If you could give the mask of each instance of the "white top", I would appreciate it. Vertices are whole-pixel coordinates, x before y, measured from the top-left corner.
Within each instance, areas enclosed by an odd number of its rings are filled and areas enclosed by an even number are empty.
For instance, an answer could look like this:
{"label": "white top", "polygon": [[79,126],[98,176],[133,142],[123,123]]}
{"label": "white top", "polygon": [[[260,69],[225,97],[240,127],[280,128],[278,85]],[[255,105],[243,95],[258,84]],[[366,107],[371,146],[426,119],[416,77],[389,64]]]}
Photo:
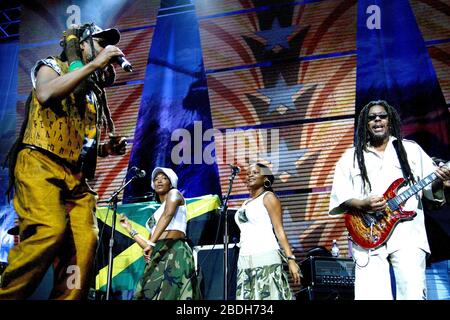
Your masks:
{"label": "white top", "polygon": [[[279,249],[278,243],[274,233],[273,228],[269,214],[263,202],[264,198],[268,192],[264,192],[263,194],[254,199],[247,199],[242,205],[235,215],[235,220],[240,230],[240,250],[239,255],[245,256],[248,255],[258,254]],[[241,222],[239,219],[239,212],[244,209],[248,220],[247,222]]]}
{"label": "white top", "polygon": [[36,88],[36,84],[37,74],[41,66],[45,65],[51,68],[60,76],[62,72],[61,69],[56,61],[53,57],[48,57],[48,58],[37,61],[36,63],[31,70],[31,76],[32,84],[34,89]]}
{"label": "white top", "polygon": [[[176,212],[171,221],[165,230],[177,230],[182,232],[186,235],[187,219],[187,211],[185,203],[184,205],[178,206]],[[151,217],[147,220],[146,225],[147,230],[152,234],[153,234],[157,224],[161,217],[164,211],[166,201],[164,201]],[[151,228],[149,222],[154,218],[155,222]]]}
{"label": "white top", "polygon": [[[363,191],[363,182],[357,161],[354,157],[355,148],[351,148],[345,152],[336,165],[329,206],[329,214],[336,214],[344,213],[338,206],[351,198],[364,199],[370,194],[382,196],[393,181],[404,176],[392,141],[396,139],[391,137],[383,154],[379,154],[375,149],[371,148],[364,152],[365,163],[368,178],[371,183],[372,190],[369,194],[368,185]],[[381,249],[391,253],[403,247],[417,247],[429,253],[430,251],[425,229],[423,208],[419,200],[422,195],[431,200],[435,200],[431,190],[431,183],[421,191],[407,200],[404,206],[404,210],[414,210],[417,214],[412,220],[400,222],[395,228],[386,245],[374,250],[374,254]],[[412,172],[417,182],[436,170],[432,160],[416,142],[408,140],[402,140],[404,145]],[[409,188],[406,186],[399,190],[398,194]]]}

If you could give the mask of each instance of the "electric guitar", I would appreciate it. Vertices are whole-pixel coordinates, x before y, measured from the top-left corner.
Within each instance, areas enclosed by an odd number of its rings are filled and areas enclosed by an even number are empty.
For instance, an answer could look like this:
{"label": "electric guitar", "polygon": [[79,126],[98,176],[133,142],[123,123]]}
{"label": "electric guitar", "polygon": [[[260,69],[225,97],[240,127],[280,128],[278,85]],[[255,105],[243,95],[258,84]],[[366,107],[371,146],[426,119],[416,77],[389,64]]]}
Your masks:
{"label": "electric guitar", "polygon": [[[354,242],[363,248],[368,249],[375,249],[381,246],[388,240],[395,228],[400,222],[413,219],[416,215],[416,211],[404,211],[402,205],[411,197],[438,178],[436,173],[432,173],[409,188],[405,191],[397,195],[398,189],[406,184],[405,178],[400,178],[394,181],[383,195],[384,199],[388,202],[386,208],[382,211],[374,212],[370,213],[361,211],[352,211],[345,214],[345,224]],[[450,161],[445,164],[449,168]]]}

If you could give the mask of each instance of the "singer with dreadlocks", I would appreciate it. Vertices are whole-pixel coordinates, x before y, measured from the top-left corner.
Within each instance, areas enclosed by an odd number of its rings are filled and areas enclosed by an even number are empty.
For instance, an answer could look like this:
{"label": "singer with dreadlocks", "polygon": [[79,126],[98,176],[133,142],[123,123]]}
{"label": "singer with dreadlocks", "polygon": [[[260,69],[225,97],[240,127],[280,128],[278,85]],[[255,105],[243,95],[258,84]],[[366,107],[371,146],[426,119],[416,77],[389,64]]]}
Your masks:
{"label": "singer with dreadlocks", "polygon": [[[392,292],[390,271],[392,267],[395,276],[395,298],[399,300],[417,300],[426,299],[426,280],[425,276],[426,258],[430,251],[424,223],[424,215],[420,197],[423,196],[432,201],[443,203],[443,181],[450,180],[450,170],[445,167],[436,167],[431,159],[416,142],[401,138],[401,125],[399,116],[395,109],[385,101],[371,101],[362,109],[358,119],[355,146],[345,152],[336,165],[329,206],[329,215],[345,213],[346,225],[349,229],[347,222],[356,217],[364,217],[363,222],[358,230],[369,230],[362,233],[361,239],[368,239],[367,242],[357,241],[359,234],[350,232],[353,240],[352,252],[355,263],[355,300],[392,300],[394,296]],[[397,203],[388,200],[385,195],[395,180],[402,178],[409,184],[401,188],[407,189],[417,183],[435,171],[436,179],[421,189],[413,189],[417,192],[406,200],[402,199]],[[387,223],[386,217],[392,218],[391,211],[400,212],[395,205],[402,206],[402,209],[414,213],[410,218],[398,221],[384,242],[379,241],[385,233],[376,233],[389,228],[391,219]],[[374,240],[377,246],[370,246],[369,240]],[[394,215],[397,219],[400,215]]]}
{"label": "singer with dreadlocks", "polygon": [[[65,31],[61,43],[63,50],[60,56],[52,56],[38,61],[31,71],[32,91],[27,101],[24,121],[20,134],[7,159],[10,171],[10,186],[14,188],[14,207],[19,217],[20,243],[11,250],[8,259],[8,265],[3,275],[0,291],[0,299],[26,299],[36,290],[50,265],[54,267],[54,285],[49,299],[80,299],[87,298],[98,234],[98,230],[95,216],[96,194],[86,182],[94,177],[97,156],[120,155],[125,153],[126,139],[115,134],[104,88],[115,81],[114,67],[110,63],[112,58],[124,56],[122,52],[116,45],[121,38],[118,29],[102,29],[92,23],[80,26],[75,24]],[[103,126],[109,139],[105,144],[99,142]]]}

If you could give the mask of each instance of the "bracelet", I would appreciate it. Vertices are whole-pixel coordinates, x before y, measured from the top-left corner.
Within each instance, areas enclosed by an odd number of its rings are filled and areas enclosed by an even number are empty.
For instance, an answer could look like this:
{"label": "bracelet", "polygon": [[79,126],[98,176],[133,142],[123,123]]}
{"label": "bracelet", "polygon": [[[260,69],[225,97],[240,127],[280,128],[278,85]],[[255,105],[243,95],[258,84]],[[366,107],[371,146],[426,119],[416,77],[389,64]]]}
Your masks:
{"label": "bracelet", "polygon": [[69,72],[73,71],[82,67],[83,67],[83,62],[80,60],[75,60],[71,62],[69,66]]}
{"label": "bracelet", "polygon": [[149,240],[146,241],[149,246],[154,247],[155,247],[156,243],[153,242]]}
{"label": "bracelet", "polygon": [[140,234],[134,229],[132,229],[129,233],[129,234],[133,239],[136,235]]}
{"label": "bracelet", "polygon": [[290,255],[292,256],[287,256],[287,259],[290,260],[294,260],[295,262],[296,258],[294,255]]}

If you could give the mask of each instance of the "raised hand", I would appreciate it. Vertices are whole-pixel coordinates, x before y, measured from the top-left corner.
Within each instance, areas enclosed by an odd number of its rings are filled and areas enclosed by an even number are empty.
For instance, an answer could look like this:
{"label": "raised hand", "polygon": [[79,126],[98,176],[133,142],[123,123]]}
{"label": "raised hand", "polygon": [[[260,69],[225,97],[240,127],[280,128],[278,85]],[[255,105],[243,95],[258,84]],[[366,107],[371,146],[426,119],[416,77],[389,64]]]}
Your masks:
{"label": "raised hand", "polygon": [[98,68],[102,69],[106,67],[107,65],[111,63],[111,59],[114,57],[118,56],[122,56],[124,55],[122,51],[117,47],[112,45],[107,45],[105,48],[100,51],[96,57],[91,63],[95,65],[97,69]]}
{"label": "raised hand", "polygon": [[130,232],[132,229],[132,228],[131,224],[126,216],[122,214],[120,214],[119,217],[119,221],[122,227],[126,229],[126,230]]}

